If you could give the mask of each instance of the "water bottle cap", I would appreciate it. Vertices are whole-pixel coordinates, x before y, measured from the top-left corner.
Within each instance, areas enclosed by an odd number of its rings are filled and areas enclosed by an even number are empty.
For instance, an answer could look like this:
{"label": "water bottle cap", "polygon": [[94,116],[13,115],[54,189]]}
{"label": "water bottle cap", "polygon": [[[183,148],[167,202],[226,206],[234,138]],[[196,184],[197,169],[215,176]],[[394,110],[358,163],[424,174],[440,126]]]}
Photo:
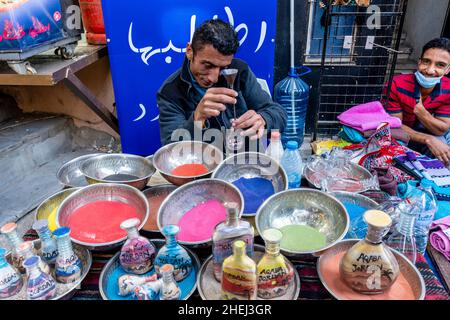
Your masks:
{"label": "water bottle cap", "polygon": [[426,179],[422,179],[420,183],[422,185],[420,186],[427,187],[431,187],[433,186],[433,182],[430,180]]}
{"label": "water bottle cap", "polygon": [[279,140],[280,138],[280,133],[278,131],[275,131],[271,132],[271,139],[274,140]]}
{"label": "water bottle cap", "polygon": [[292,150],[297,150],[298,148],[298,143],[295,141],[288,141],[287,144],[287,149]]}

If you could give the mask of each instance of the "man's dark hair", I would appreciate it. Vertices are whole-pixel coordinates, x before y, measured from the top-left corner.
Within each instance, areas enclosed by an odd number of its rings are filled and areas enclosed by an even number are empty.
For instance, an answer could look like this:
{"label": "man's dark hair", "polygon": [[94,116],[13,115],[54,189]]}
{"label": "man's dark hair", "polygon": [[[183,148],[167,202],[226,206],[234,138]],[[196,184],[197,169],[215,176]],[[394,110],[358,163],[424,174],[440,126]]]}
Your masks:
{"label": "man's dark hair", "polygon": [[193,49],[194,53],[202,49],[206,45],[211,45],[218,51],[223,55],[231,55],[235,54],[239,46],[239,41],[236,32],[230,24],[218,19],[212,19],[204,22],[198,27],[194,33],[191,45]]}
{"label": "man's dark hair", "polygon": [[432,49],[440,49],[445,50],[450,53],[450,39],[442,37],[443,38],[436,38],[432,40],[431,39],[428,43],[427,42],[423,48],[421,56],[422,57],[427,50]]}

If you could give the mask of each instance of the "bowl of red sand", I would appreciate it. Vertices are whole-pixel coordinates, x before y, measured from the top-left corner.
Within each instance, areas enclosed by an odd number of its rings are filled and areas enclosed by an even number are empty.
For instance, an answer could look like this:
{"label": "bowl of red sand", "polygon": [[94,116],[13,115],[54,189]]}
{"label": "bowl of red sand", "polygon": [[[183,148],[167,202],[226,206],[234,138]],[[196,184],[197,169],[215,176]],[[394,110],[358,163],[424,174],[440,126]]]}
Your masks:
{"label": "bowl of red sand", "polygon": [[198,141],[181,141],[169,144],[159,149],[153,156],[153,165],[161,174],[166,180],[175,185],[179,186],[195,180],[207,178],[211,177],[212,173],[223,160],[223,153],[216,147],[210,144]]}
{"label": "bowl of red sand", "polygon": [[239,189],[232,184],[228,182],[216,179],[203,179],[188,183],[178,188],[174,191],[164,200],[159,209],[157,219],[158,227],[160,231],[165,225],[177,225],[181,228],[177,236],[179,243],[193,247],[202,247],[210,245],[215,226],[226,219],[226,210],[225,205],[230,202],[238,203],[239,213],[241,217],[244,207],[244,202],[243,197]]}
{"label": "bowl of red sand", "polygon": [[425,298],[426,288],[424,280],[421,274],[414,264],[407,259],[403,254],[395,250],[391,249],[399,265],[400,273],[397,279],[389,289],[381,294],[371,295],[364,295],[353,290],[341,279],[339,269],[340,261],[347,251],[356,243],[361,240],[353,239],[341,241],[323,253],[318,260],[317,265],[317,271],[320,279],[325,288],[338,300],[422,300]]}
{"label": "bowl of red sand", "polygon": [[117,183],[130,185],[141,190],[145,188],[148,182],[156,170],[153,165],[151,160],[141,156],[121,153],[117,153],[115,154],[105,154],[91,157],[84,161],[80,169],[89,184],[104,183]]}
{"label": "bowl of red sand", "polygon": [[223,180],[232,183],[240,190],[243,195],[245,204],[244,209],[243,216],[248,217],[254,217],[258,209],[264,201],[274,194],[288,189],[288,179],[285,171],[278,162],[265,154],[254,152],[242,152],[229,157],[222,162],[213,173],[212,178]]}
{"label": "bowl of red sand", "polygon": [[62,202],[57,212],[57,227],[64,226],[71,228],[71,237],[72,241],[93,250],[103,251],[115,248],[123,244],[127,237],[126,231],[120,229],[120,224],[127,219],[138,218],[141,222],[138,229],[141,229],[145,224],[149,215],[149,207],[147,199],[142,192],[135,188],[125,184],[113,184],[103,183],[88,186],[74,192]]}

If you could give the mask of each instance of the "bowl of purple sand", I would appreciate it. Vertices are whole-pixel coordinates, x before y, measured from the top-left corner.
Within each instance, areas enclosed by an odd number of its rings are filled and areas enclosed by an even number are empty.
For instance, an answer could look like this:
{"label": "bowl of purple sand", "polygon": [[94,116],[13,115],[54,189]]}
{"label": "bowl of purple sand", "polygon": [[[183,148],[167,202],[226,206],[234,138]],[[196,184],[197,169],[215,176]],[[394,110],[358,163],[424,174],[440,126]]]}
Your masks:
{"label": "bowl of purple sand", "polygon": [[218,179],[229,182],[238,188],[244,196],[244,208],[243,217],[254,217],[259,208],[265,200],[275,194],[288,189],[288,179],[285,171],[277,161],[270,157],[264,154],[255,152],[244,152],[229,157],[219,164],[212,177]]}

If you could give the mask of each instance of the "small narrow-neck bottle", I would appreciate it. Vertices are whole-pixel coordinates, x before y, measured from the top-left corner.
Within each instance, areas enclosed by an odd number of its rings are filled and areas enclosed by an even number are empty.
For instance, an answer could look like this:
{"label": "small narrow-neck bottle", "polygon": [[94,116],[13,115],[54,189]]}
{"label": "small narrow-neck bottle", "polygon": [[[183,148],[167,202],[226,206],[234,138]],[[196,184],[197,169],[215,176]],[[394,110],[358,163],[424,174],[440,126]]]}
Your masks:
{"label": "small narrow-neck bottle", "polygon": [[42,271],[39,267],[40,257],[36,256],[32,256],[24,261],[24,266],[27,270],[28,277],[27,286],[27,296],[29,300],[49,300],[55,297],[56,293],[56,283],[52,276]]}
{"label": "small narrow-neck bottle", "polygon": [[220,282],[221,281],[222,265],[224,259],[232,255],[233,250],[232,247],[233,242],[240,240],[244,241],[246,244],[246,252],[249,257],[253,257],[254,245],[254,227],[247,221],[239,219],[239,215],[238,204],[234,202],[226,204],[227,214],[226,221],[219,223],[215,228],[213,235],[213,266],[215,279]]}
{"label": "small narrow-neck bottle", "polygon": [[364,213],[364,220],[368,226],[368,230],[365,239],[359,241],[348,250],[343,257],[340,263],[340,274],[342,279],[349,287],[358,292],[364,294],[380,294],[390,288],[397,278],[399,274],[399,265],[390,248],[385,245],[382,240],[389,230],[392,220],[390,216],[382,211],[376,210],[369,210]]}
{"label": "small narrow-neck bottle", "polygon": [[399,220],[392,233],[388,238],[385,243],[390,247],[400,252],[406,256],[413,264],[415,264],[417,251],[414,234],[414,226],[418,211],[414,210],[401,210]]}
{"label": "small narrow-neck bottle", "polygon": [[46,263],[51,264],[55,263],[58,252],[57,248],[56,241],[52,236],[51,232],[48,226],[48,220],[38,220],[33,224],[33,228],[37,233],[41,241],[41,250],[40,248],[42,258]]}
{"label": "small narrow-neck bottle", "polygon": [[256,263],[251,258],[246,255],[245,242],[238,240],[233,243],[233,255],[225,259],[223,263],[222,270],[221,291],[223,300],[256,300],[257,292]]}
{"label": "small narrow-neck bottle", "polygon": [[162,232],[166,239],[166,243],[159,251],[155,259],[155,267],[158,274],[161,274],[160,269],[163,265],[168,264],[172,265],[174,269],[173,274],[176,281],[181,281],[187,277],[191,271],[193,267],[192,259],[186,250],[177,242],[176,235],[179,233],[180,229],[177,225],[168,225],[162,228]]}
{"label": "small narrow-neck bottle", "polygon": [[18,273],[16,269],[11,266],[7,261],[5,256],[6,254],[6,249],[0,247],[0,299],[5,299],[14,296],[20,292],[22,288],[23,284],[22,276]]}
{"label": "small narrow-neck bottle", "polygon": [[[33,243],[29,241],[24,241],[26,242],[21,243],[18,248],[18,253],[20,254],[24,261],[29,258],[36,255],[34,251],[34,247]],[[44,272],[49,275],[51,271],[49,265],[45,263],[42,259],[40,259],[39,264],[39,268]]]}
{"label": "small narrow-neck bottle", "polygon": [[280,252],[280,244],[282,237],[282,233],[276,229],[267,229],[262,234],[266,246],[264,255],[258,263],[257,267],[258,287],[257,292],[259,297],[265,299],[271,299],[285,295],[291,285],[292,285],[294,277],[294,270],[283,255]]}
{"label": "small narrow-neck bottle", "polygon": [[17,223],[7,223],[0,228],[0,232],[5,236],[11,248],[12,265],[23,274],[25,273],[25,269],[23,266],[23,259],[17,251],[19,246],[23,241],[19,236],[17,232]]}
{"label": "small narrow-neck bottle", "polygon": [[162,279],[157,279],[157,280],[149,282],[144,283],[135,287],[133,291],[135,297],[139,300],[157,300],[160,295],[163,281]]}
{"label": "small narrow-neck bottle", "polygon": [[122,267],[127,273],[144,274],[148,272],[153,268],[156,251],[155,246],[147,239],[139,235],[138,227],[140,224],[140,220],[136,218],[132,218],[121,223],[120,227],[127,232],[128,237],[121,249],[119,260]]}
{"label": "small narrow-neck bottle", "polygon": [[160,294],[160,300],[179,300],[181,295],[181,291],[176,282],[173,276],[174,268],[171,264],[164,264],[160,269],[162,277],[162,284]]}
{"label": "small narrow-neck bottle", "polygon": [[82,269],[82,263],[80,259],[74,251],[72,245],[70,237],[70,228],[66,227],[62,227],[55,230],[53,234],[56,240],[58,249],[58,255],[55,264],[55,272],[56,280],[61,283],[70,283],[75,282],[81,277]]}

